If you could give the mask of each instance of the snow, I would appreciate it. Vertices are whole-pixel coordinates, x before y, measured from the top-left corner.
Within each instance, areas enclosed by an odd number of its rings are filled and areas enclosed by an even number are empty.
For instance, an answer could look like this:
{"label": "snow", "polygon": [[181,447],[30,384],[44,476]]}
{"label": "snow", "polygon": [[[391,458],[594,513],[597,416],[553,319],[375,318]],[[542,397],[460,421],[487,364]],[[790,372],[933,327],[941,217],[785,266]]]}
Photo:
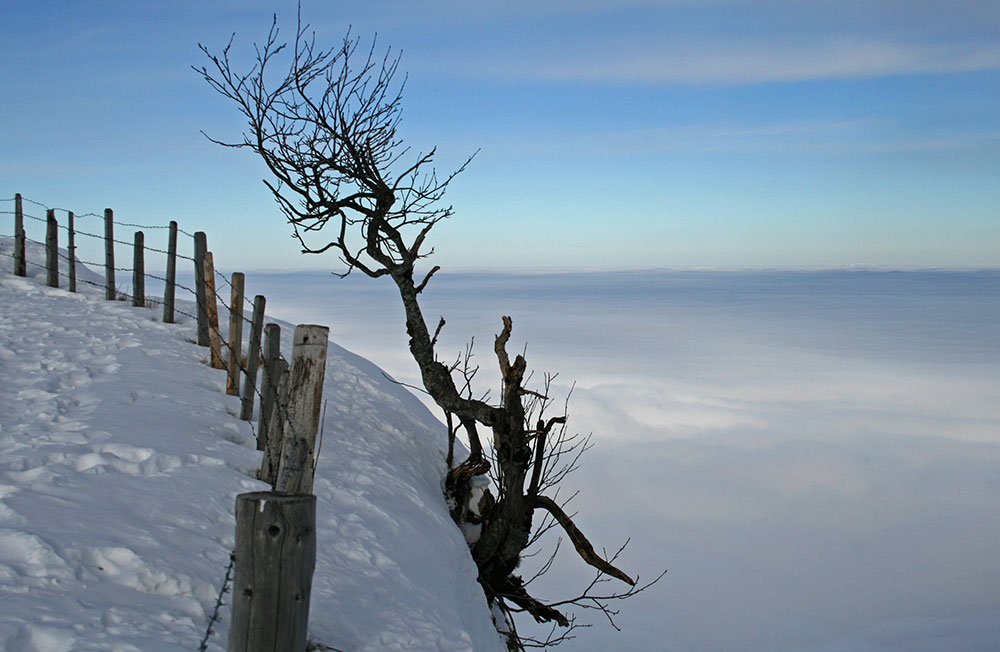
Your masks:
{"label": "snow", "polygon": [[[13,277],[10,239],[0,241],[0,373],[5,381],[0,407],[0,648],[12,652],[56,652],[98,650],[121,652],[193,651],[199,648],[233,548],[235,495],[267,488],[252,476],[260,461],[250,424],[237,419],[239,400],[224,393],[225,375],[205,365],[206,350],[193,343],[194,323],[182,316],[176,325],[159,322],[159,311],[103,300],[102,289],[82,283],[79,295],[44,286],[44,269],[29,263],[29,278]],[[441,492],[446,441],[444,430],[420,402],[369,362],[330,342],[326,379],[327,412],[315,486],[319,534],[310,623],[312,641],[345,651],[383,650],[502,651],[462,533],[452,524]],[[224,650],[229,616],[225,608],[207,649]],[[43,253],[29,242],[29,261],[44,261]],[[79,275],[101,285],[101,280],[85,268]],[[283,337],[290,341],[292,327],[283,323]]]}

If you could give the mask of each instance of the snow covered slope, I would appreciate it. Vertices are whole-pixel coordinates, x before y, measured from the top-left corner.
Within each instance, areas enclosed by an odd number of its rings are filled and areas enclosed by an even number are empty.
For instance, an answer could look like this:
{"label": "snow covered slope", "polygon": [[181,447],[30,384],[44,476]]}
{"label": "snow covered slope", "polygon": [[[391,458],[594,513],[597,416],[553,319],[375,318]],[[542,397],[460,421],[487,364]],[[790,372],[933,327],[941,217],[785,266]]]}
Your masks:
{"label": "snow covered slope", "polygon": [[[173,325],[160,323],[158,311],[103,300],[96,288],[77,294],[44,286],[44,269],[29,264],[29,278],[13,277],[10,240],[0,242],[0,403],[0,648],[10,652],[57,652],[97,650],[124,652],[194,651],[198,648],[225,572],[233,542],[233,504],[237,493],[266,489],[252,475],[259,461],[250,425],[237,419],[238,399],[224,394],[224,374],[205,365],[206,350],[193,344],[194,326],[189,320]],[[376,366],[330,343],[325,393],[329,401],[315,489],[318,499],[318,555],[312,599],[311,639],[344,652],[368,650],[502,650],[460,532],[451,524],[441,493],[445,439],[443,429],[413,396],[384,378]],[[229,617],[226,608],[207,649],[224,650]],[[40,251],[31,250],[28,258],[41,262]]]}

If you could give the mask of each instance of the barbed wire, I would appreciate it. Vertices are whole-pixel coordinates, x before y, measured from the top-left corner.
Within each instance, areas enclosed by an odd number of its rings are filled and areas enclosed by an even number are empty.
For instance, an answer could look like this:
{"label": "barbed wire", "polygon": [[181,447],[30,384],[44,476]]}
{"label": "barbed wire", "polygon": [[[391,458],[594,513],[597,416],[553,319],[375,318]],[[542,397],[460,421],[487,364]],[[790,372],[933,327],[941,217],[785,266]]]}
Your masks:
{"label": "barbed wire", "polygon": [[[246,316],[248,306],[252,312],[253,303],[244,292],[242,299],[243,305],[243,310],[241,311],[242,319],[244,322],[252,325],[252,319]],[[233,309],[220,295],[218,291],[216,291],[216,300],[225,308],[227,312],[232,313]],[[222,280],[232,291],[233,287],[232,284],[226,276],[219,271],[215,271],[215,276],[222,279]]]}
{"label": "barbed wire", "polygon": [[219,276],[225,284],[231,288],[232,288],[232,285],[228,278],[225,275],[218,271],[214,272],[218,278]]}
{"label": "barbed wire", "polygon": [[[193,289],[175,281],[173,283],[174,287],[184,290],[197,297],[197,292]],[[165,283],[169,283],[170,281],[164,277],[159,276],[155,274],[147,273],[144,275],[146,276]]]}
{"label": "barbed wire", "polygon": [[[113,220],[113,223],[123,227],[127,227],[143,229],[170,229],[170,225],[145,225],[133,223],[118,222]],[[69,209],[52,208],[38,201],[22,196],[21,200],[48,210],[60,210],[69,213]],[[105,236],[78,230],[74,228],[73,233],[107,241]],[[21,211],[22,216],[40,222],[47,223],[47,219]],[[169,256],[169,251],[150,246],[144,245],[144,249]],[[105,216],[93,212],[80,214],[74,213],[74,217],[92,217],[104,218]],[[128,247],[132,247],[135,243],[111,238],[113,243]],[[175,252],[178,258],[191,262],[197,262],[194,257]],[[177,231],[191,238],[195,235],[177,226]],[[56,223],[57,227],[69,232],[69,226]],[[0,211],[0,214],[6,214],[15,215],[16,211]],[[118,271],[135,271],[127,268],[114,268]],[[16,201],[16,198],[4,198],[4,201]],[[231,287],[229,281],[223,276],[224,282]],[[102,265],[95,263],[86,263],[98,267]]]}
{"label": "barbed wire", "polygon": [[[76,278],[75,280],[79,283],[85,283],[100,288],[105,288],[105,285],[101,284],[82,278]],[[33,266],[42,269],[47,269],[47,265],[38,263],[31,260],[25,260],[25,264]],[[16,259],[15,254],[4,252],[0,252],[0,254],[10,258]],[[56,273],[61,277],[69,279],[69,275],[60,271]]]}
{"label": "barbed wire", "polygon": [[[22,211],[21,213],[22,217],[26,217],[43,222],[47,222],[46,218],[42,218],[26,213]],[[0,211],[0,214],[17,215],[17,211]]]}
{"label": "barbed wire", "polygon": [[[106,269],[105,264],[83,260],[74,256],[72,262],[87,266]],[[198,294],[194,289],[175,281],[174,286],[189,293],[197,299]],[[74,280],[100,288],[106,288],[106,284],[98,283],[76,276]],[[166,283],[170,283],[167,278],[158,275],[144,272],[142,276]],[[115,288],[116,297],[134,299],[134,295]],[[69,273],[57,269],[57,275],[62,278],[74,279]],[[178,309],[175,304],[174,311],[197,321],[197,316],[188,314]],[[26,260],[29,264],[42,269],[48,269],[48,265]],[[129,268],[114,267],[113,270],[121,272],[134,273],[135,269]],[[70,262],[72,258],[60,251],[56,253],[60,259]],[[24,241],[43,246],[46,244],[26,237]],[[228,311],[232,312],[228,305],[217,296],[217,301],[223,305]],[[11,253],[2,253],[6,256],[17,259],[15,255]],[[252,325],[252,321],[244,316],[244,320]],[[221,332],[217,332],[221,341],[226,342],[221,336]],[[156,299],[150,297],[144,297],[147,301]],[[12,237],[3,234],[0,237]]]}
{"label": "barbed wire", "polygon": [[224,605],[223,596],[230,591],[230,587],[231,577],[235,562],[235,550],[229,554],[229,562],[225,573],[225,577],[216,600],[212,615],[209,619],[207,627],[204,635],[196,652],[206,652],[209,638],[211,637],[215,625],[220,619],[220,608]]}
{"label": "barbed wire", "polygon": [[[243,313],[245,315],[248,307],[252,310],[253,305],[252,301],[247,294],[243,294],[243,302],[244,306]],[[221,272],[216,270],[215,273],[216,277],[221,278],[224,284],[232,290],[233,288],[231,281]],[[232,312],[232,308],[217,294],[217,300],[230,312]],[[244,317],[244,321],[251,323],[251,319]]]}
{"label": "barbed wire", "polygon": [[[74,255],[72,259],[61,251],[57,251],[57,257],[70,263],[70,261],[87,266],[107,269],[106,263],[98,263],[90,261],[85,261]],[[25,237],[25,243],[29,242],[43,247],[47,247],[46,243]],[[115,267],[111,267],[115,271],[135,273],[133,268]],[[47,265],[27,261],[34,265],[47,269]],[[60,275],[65,276],[62,272],[59,272]],[[8,255],[13,257],[13,253]],[[12,236],[3,236],[6,237],[14,237]],[[143,275],[148,276],[148,274]]]}
{"label": "barbed wire", "polygon": [[[27,197],[21,196],[21,201],[49,210],[56,210],[74,214],[74,218],[83,217],[93,217],[104,218],[105,216],[101,214],[93,212],[83,213],[79,214],[69,209],[57,207],[50,207],[42,203]],[[170,225],[147,225],[132,223],[120,222],[113,219],[113,223],[120,226],[142,229],[171,229]],[[182,229],[178,226],[177,231],[191,238],[196,237],[191,233]],[[11,202],[16,201],[16,198],[3,198],[2,201]],[[14,214],[14,211],[2,211],[0,214]],[[44,221],[44,218],[40,218],[33,216],[29,216],[33,219]],[[23,213],[24,216],[29,217],[27,213]]]}
{"label": "barbed wire", "polygon": [[[50,210],[50,207],[37,201],[21,196],[22,202],[25,202],[45,208],[46,210]],[[16,196],[15,199],[16,202]]]}
{"label": "barbed wire", "polygon": [[148,229],[152,230],[159,229],[168,229],[172,228],[168,225],[145,225],[128,223],[120,222],[115,221],[114,223],[119,226],[136,228],[141,229]]}
{"label": "barbed wire", "polygon": [[[57,223],[57,227],[69,233],[86,236],[107,242],[106,236],[87,232],[74,227],[71,232],[68,225]],[[170,251],[144,244],[143,248],[147,251],[150,251],[170,256]],[[27,213],[22,212],[22,216],[43,223],[47,223],[47,219]],[[134,247],[134,242],[125,241],[112,238],[111,242],[128,247]],[[119,223],[115,223],[121,226],[134,226],[142,228],[169,229],[170,227],[155,226],[149,227],[145,227],[138,225]],[[194,258],[177,252],[174,254],[178,258],[192,262],[196,262]],[[0,214],[16,214],[12,211],[0,211]],[[177,232],[182,232],[179,228]]]}
{"label": "barbed wire", "polygon": [[[84,213],[79,214],[69,209],[58,207],[50,207],[38,201],[22,196],[21,198],[22,202],[26,202],[38,206],[47,210],[60,211],[74,214],[74,217],[96,217],[103,218],[105,215],[92,212]],[[13,201],[17,201],[15,197]]]}
{"label": "barbed wire", "polygon": [[[59,250],[56,255],[64,261],[77,263],[97,269],[107,269],[106,263],[85,260],[75,256],[71,257]],[[248,309],[252,310],[252,301],[244,294],[243,299],[243,309],[241,313],[242,321],[252,326],[252,319],[246,316]],[[216,291],[216,300],[223,306],[227,312],[233,313],[233,307]],[[142,276],[166,283],[170,282],[165,278],[145,271]],[[220,272],[215,271],[216,278],[221,278],[224,284],[232,290],[232,284],[226,276]],[[175,287],[183,289],[197,298],[197,291],[174,281]],[[136,269],[129,267],[111,267],[115,272],[134,273]],[[46,243],[31,238],[25,237],[26,241],[46,248]],[[80,231],[74,231],[80,234],[102,239],[103,237]],[[178,257],[192,262],[196,262],[194,258],[177,254]],[[168,252],[149,247],[143,247],[148,249],[169,255]],[[133,246],[133,243],[113,240],[118,243],[127,246]],[[0,237],[8,237],[13,238],[13,236],[0,233]],[[59,272],[60,277],[69,278],[66,274]],[[47,266],[31,263],[43,268]]]}

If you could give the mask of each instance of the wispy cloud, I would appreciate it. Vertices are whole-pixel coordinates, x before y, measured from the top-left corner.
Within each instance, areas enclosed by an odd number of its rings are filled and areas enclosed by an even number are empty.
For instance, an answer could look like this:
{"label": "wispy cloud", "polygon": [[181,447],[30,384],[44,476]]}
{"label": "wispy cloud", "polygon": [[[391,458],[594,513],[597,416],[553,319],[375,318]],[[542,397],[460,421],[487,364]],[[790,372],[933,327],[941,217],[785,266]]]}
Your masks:
{"label": "wispy cloud", "polygon": [[806,42],[792,42],[767,39],[749,42],[714,40],[638,46],[624,44],[578,47],[570,45],[550,53],[533,52],[529,49],[514,58],[494,56],[464,61],[457,67],[471,73],[540,81],[741,85],[775,82],[792,82],[825,79],[874,78],[900,74],[929,73],[936,74],[1000,69],[1000,44],[970,43],[911,44],[888,39],[842,36]]}
{"label": "wispy cloud", "polygon": [[993,4],[971,0],[946,9],[939,3],[889,0],[645,0],[530,3],[515,0],[500,6],[447,2],[435,4],[435,24],[445,23],[436,41],[442,48],[433,66],[480,77],[495,76],[516,80],[737,85],[844,78],[869,78],[912,73],[947,73],[1000,69],[1000,27]]}

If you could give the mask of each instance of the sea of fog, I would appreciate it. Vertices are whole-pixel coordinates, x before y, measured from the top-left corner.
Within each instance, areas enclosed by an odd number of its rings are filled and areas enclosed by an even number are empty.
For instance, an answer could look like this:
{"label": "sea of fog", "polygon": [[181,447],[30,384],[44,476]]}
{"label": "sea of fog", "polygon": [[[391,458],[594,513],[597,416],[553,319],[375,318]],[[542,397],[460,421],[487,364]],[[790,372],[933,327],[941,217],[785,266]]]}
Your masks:
{"label": "sea of fog", "polygon": [[[686,271],[536,274],[439,273],[422,295],[428,322],[447,319],[438,344],[442,358],[452,359],[474,338],[482,389],[495,388],[496,364],[490,350],[504,314],[515,320],[510,350],[523,351],[540,381],[544,372],[559,372],[552,393],[562,397],[574,382],[569,425],[593,436],[593,447],[569,481],[578,522],[598,548],[614,549],[631,537],[619,564],[646,580],[669,568],[664,580],[620,607],[618,633],[595,611],[580,614],[595,625],[560,650],[780,651],[818,652],[1000,650],[1000,315],[1000,272],[842,270],[838,271]],[[318,273],[250,274],[246,292],[266,294],[269,312],[289,321],[329,324],[336,342],[372,360],[401,382],[419,384],[407,348],[401,308],[390,281]],[[541,597],[555,599],[581,589],[591,575],[566,544],[562,562],[532,587]]]}

